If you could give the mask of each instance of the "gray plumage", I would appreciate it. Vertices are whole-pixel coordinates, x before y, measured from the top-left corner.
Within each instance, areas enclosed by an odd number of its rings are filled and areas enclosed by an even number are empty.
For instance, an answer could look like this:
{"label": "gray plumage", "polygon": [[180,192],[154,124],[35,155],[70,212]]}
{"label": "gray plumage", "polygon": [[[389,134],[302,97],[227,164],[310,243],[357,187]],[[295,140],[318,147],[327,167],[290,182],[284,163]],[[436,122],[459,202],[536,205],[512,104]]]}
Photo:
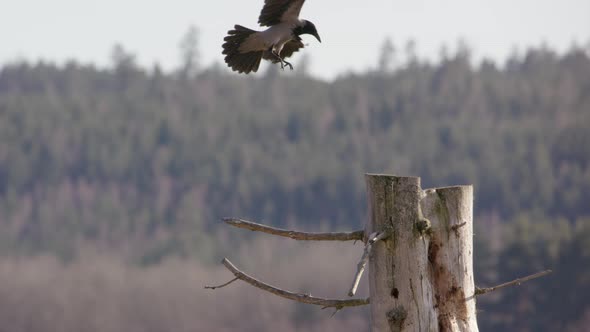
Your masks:
{"label": "gray plumage", "polygon": [[311,34],[321,41],[314,24],[306,20],[299,19],[299,14],[305,0],[265,0],[265,4],[259,17],[258,23],[263,26],[268,26],[267,30],[257,31],[236,24],[233,30],[228,31],[228,35],[224,38],[223,51],[225,61],[232,70],[242,73],[256,72],[262,59],[281,64],[281,68],[288,66],[293,69],[292,64],[284,60],[291,56],[300,49],[304,47],[302,40],[299,36],[303,34]]}

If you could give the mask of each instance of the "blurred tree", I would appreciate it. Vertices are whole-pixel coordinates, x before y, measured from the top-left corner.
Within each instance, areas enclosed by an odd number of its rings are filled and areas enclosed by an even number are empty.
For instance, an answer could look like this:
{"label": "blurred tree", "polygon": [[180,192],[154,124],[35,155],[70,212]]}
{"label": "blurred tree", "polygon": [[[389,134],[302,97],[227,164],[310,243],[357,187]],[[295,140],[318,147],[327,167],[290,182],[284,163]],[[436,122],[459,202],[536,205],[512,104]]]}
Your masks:
{"label": "blurred tree", "polygon": [[137,68],[136,61],[136,56],[133,54],[128,52],[124,48],[120,43],[116,43],[113,47],[111,53],[111,60],[114,68],[118,71],[129,70]]}
{"label": "blurred tree", "polygon": [[182,38],[179,44],[180,53],[181,59],[181,67],[180,72],[182,76],[186,78],[191,77],[197,74],[200,69],[201,54],[199,48],[199,30],[195,25],[191,25],[186,32]]}
{"label": "blurred tree", "polygon": [[116,76],[116,89],[122,92],[126,91],[134,80],[139,72],[139,68],[136,62],[136,56],[124,49],[124,48],[121,44],[117,43],[113,47],[111,54],[111,59],[112,63]]}
{"label": "blurred tree", "polygon": [[465,39],[461,38],[457,41],[457,45],[456,58],[465,61],[469,62],[471,59],[472,54],[472,50],[471,48]]}
{"label": "blurred tree", "polygon": [[306,77],[309,75],[309,71],[311,63],[311,61],[310,57],[308,53],[304,53],[300,58],[295,68],[295,72],[296,76],[302,77]]}
{"label": "blurred tree", "polygon": [[378,62],[378,66],[377,71],[384,73],[388,73],[392,71],[395,64],[396,48],[390,37],[386,37],[382,44],[380,51]]}
{"label": "blurred tree", "polygon": [[418,63],[417,50],[417,44],[415,40],[413,39],[408,39],[405,45],[405,52],[406,60],[408,67],[412,67],[417,65]]}
{"label": "blurred tree", "polygon": [[442,44],[439,49],[439,58],[442,63],[447,62],[449,59],[449,52],[448,47],[446,44]]}

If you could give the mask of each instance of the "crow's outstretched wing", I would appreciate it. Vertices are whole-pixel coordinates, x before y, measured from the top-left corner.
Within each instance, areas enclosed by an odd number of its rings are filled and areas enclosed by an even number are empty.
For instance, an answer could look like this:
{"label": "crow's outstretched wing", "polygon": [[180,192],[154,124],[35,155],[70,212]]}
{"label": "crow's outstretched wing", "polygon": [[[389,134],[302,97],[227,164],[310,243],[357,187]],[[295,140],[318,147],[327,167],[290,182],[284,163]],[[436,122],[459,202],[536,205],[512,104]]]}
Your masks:
{"label": "crow's outstretched wing", "polygon": [[271,26],[283,22],[294,22],[298,20],[301,9],[305,0],[265,0],[264,6],[259,17],[258,23],[263,26]]}

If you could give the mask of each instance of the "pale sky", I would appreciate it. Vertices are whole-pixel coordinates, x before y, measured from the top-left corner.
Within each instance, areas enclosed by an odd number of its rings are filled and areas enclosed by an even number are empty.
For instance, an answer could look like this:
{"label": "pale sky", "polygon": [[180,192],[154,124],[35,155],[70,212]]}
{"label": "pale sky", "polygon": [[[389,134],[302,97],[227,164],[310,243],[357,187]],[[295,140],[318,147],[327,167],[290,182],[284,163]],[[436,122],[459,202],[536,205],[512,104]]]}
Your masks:
{"label": "pale sky", "polygon": [[[488,57],[501,61],[516,47],[521,50],[544,43],[563,53],[574,43],[585,46],[590,43],[590,0],[307,0],[300,16],[315,23],[322,39],[321,45],[311,36],[302,36],[308,46],[303,50],[311,60],[311,74],[328,79],[347,71],[361,71],[375,67],[381,45],[388,36],[401,51],[409,38],[415,39],[420,57],[437,58],[441,44],[447,44],[452,52],[459,38],[464,39],[472,47],[475,58]],[[94,63],[101,67],[109,65],[112,46],[117,42],[136,55],[140,64],[151,67],[156,61],[167,71],[179,66],[178,42],[191,24],[200,28],[201,46],[204,66],[223,61],[221,45],[226,32],[237,23],[254,29],[264,0],[103,0],[99,1],[77,0],[0,0],[0,64],[22,58],[33,61],[41,59],[62,63],[73,58],[82,63]],[[293,57],[295,67],[301,57],[300,53]]]}

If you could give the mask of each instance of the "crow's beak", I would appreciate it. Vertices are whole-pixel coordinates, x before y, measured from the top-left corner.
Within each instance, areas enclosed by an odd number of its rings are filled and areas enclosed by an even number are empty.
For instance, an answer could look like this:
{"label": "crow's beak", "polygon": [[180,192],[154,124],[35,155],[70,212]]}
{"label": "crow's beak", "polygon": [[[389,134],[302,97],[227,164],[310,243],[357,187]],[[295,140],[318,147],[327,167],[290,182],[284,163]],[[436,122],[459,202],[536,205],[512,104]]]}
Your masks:
{"label": "crow's beak", "polygon": [[321,44],[321,39],[318,33],[317,32],[313,34],[314,38],[315,36],[316,38]]}

